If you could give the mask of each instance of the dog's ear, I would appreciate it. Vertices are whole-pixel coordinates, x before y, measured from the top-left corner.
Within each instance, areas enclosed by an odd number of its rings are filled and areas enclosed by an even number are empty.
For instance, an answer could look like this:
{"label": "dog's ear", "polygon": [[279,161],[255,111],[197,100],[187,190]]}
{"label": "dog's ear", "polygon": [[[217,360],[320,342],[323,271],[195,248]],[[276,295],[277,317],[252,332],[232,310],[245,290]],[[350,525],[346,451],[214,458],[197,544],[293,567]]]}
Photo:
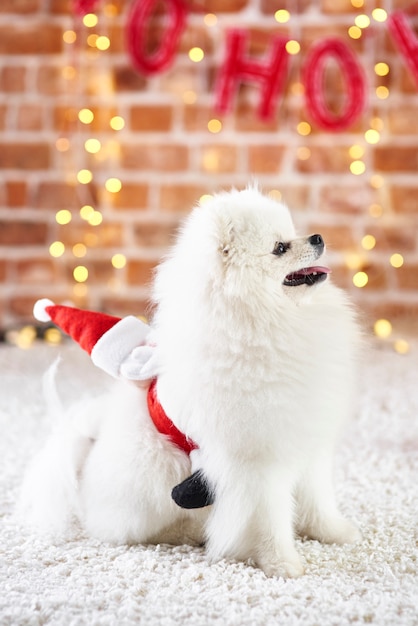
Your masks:
{"label": "dog's ear", "polygon": [[228,257],[232,247],[234,239],[234,228],[231,220],[224,216],[220,215],[218,218],[218,233],[219,249],[223,257]]}

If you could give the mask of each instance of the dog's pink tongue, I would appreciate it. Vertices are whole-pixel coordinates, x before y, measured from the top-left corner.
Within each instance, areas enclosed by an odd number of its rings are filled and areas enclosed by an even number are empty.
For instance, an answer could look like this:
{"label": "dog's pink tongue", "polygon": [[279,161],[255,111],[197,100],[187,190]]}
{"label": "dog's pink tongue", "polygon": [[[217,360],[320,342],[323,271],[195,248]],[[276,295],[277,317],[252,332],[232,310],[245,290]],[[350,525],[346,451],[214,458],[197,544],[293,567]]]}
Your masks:
{"label": "dog's pink tongue", "polygon": [[297,271],[296,273],[302,275],[309,275],[315,273],[323,273],[328,274],[332,272],[329,268],[322,266],[314,266],[312,267],[308,267]]}

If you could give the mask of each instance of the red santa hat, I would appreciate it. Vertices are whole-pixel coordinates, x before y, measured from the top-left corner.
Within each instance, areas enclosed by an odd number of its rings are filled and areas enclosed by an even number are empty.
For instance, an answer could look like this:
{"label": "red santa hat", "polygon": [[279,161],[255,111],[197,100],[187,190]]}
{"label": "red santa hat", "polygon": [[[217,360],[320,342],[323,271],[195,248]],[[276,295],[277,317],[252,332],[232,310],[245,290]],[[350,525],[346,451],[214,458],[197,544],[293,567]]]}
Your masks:
{"label": "red santa hat", "polygon": [[36,301],[33,311],[34,317],[41,322],[51,321],[74,339],[91,356],[93,363],[114,377],[119,377],[121,365],[137,347],[145,343],[150,330],[149,326],[134,316],[129,316],[121,318],[97,312],[83,310],[73,307],[55,304],[47,298]]}

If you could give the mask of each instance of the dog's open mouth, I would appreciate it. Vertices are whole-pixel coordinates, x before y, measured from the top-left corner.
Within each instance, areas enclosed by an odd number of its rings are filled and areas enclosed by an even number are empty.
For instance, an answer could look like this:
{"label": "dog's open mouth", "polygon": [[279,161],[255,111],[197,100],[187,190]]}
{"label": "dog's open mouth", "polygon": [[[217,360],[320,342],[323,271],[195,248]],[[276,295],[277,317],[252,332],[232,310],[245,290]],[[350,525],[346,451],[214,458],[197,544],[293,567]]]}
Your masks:
{"label": "dog's open mouth", "polygon": [[310,286],[323,281],[327,278],[327,276],[331,271],[329,268],[320,266],[315,266],[313,267],[303,268],[297,271],[288,274],[283,282],[283,285],[288,286],[299,286],[304,284]]}

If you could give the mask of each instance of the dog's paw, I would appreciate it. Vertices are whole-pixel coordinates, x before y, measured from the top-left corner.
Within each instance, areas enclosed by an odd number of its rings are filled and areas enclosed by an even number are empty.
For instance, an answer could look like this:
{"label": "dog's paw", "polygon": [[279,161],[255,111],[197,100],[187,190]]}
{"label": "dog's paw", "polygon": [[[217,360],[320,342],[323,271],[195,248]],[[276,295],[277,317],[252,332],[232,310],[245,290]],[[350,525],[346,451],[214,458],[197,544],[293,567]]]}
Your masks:
{"label": "dog's paw", "polygon": [[359,529],[352,523],[344,518],[338,518],[331,523],[327,523],[326,527],[322,527],[318,537],[314,537],[325,543],[334,543],[339,545],[346,544],[352,544],[360,542],[362,539],[362,535]]}
{"label": "dog's paw", "polygon": [[301,576],[306,572],[299,558],[299,557],[289,560],[275,560],[259,559],[257,564],[267,577],[297,578]]}

